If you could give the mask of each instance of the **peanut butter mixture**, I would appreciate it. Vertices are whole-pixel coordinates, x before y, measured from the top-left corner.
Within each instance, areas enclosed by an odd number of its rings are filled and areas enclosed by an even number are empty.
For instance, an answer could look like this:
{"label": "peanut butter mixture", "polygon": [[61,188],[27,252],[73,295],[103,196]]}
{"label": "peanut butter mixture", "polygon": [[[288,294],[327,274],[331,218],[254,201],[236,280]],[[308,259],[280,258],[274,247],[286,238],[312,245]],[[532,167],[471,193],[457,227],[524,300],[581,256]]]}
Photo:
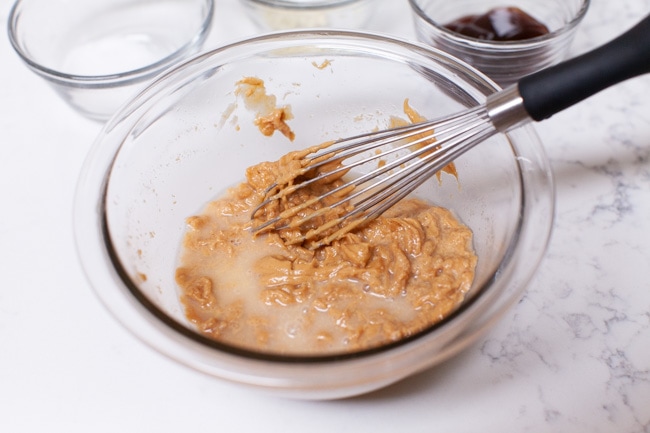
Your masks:
{"label": "peanut butter mixture", "polygon": [[264,81],[256,77],[246,77],[237,82],[235,94],[243,97],[247,108],[254,110],[256,114],[255,124],[264,136],[271,136],[277,130],[290,140],[294,141],[295,135],[287,123],[293,117],[289,106],[284,106],[280,107],[276,106],[277,98],[273,95],[267,94]]}
{"label": "peanut butter mixture", "polygon": [[[409,100],[405,99],[403,103],[403,109],[408,118],[408,121],[398,117],[392,117],[390,127],[394,128],[407,125],[410,123],[412,124],[424,122],[428,120],[423,116],[409,104]],[[442,172],[445,172],[458,178],[458,174],[454,163],[452,162],[447,165],[440,171],[435,174],[440,182]],[[412,146],[413,152],[431,144],[435,143],[435,138],[428,138],[428,139],[420,142]],[[416,136],[410,139],[414,141],[422,137]],[[420,157],[424,157],[431,152],[426,152]],[[422,138],[427,138],[426,136]]]}
{"label": "peanut butter mixture", "polygon": [[[415,199],[405,199],[380,217],[358,227],[327,245],[312,249],[291,240],[330,218],[327,214],[309,223],[310,227],[293,227],[256,234],[251,233],[251,212],[263,200],[270,185],[286,182],[288,174],[299,167],[304,152],[293,152],[274,162],[265,162],[247,169],[245,182],[232,189],[223,197],[208,204],[202,213],[187,219],[188,230],[183,242],[180,263],[176,273],[187,318],[205,335],[230,345],[273,354],[305,355],[346,353],[380,346],[414,334],[443,319],[462,301],[472,282],[477,259],[471,247],[472,232],[456,220],[450,211]],[[325,189],[336,187],[342,179],[330,179],[303,190],[291,199],[300,202],[318,195]],[[272,205],[255,214],[257,220],[271,217],[281,210]]]}

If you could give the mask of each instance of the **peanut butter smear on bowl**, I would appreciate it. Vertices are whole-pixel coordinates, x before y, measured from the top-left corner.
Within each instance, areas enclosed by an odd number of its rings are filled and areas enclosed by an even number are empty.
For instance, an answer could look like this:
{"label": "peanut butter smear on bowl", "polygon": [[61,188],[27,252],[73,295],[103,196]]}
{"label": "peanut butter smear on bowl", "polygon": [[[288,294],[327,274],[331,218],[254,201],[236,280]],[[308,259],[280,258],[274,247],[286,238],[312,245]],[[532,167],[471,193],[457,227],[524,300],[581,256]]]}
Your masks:
{"label": "peanut butter smear on bowl", "polygon": [[257,116],[254,122],[264,136],[272,136],[276,130],[281,133],[291,141],[295,140],[295,134],[287,123],[293,116],[289,106],[284,106],[280,107],[276,106],[277,100],[276,96],[267,94],[264,81],[256,77],[245,77],[236,83],[237,85],[235,94],[243,97],[247,108],[256,111]]}
{"label": "peanut butter smear on bowl", "polygon": [[[228,191],[226,195],[209,203],[199,215],[189,217],[176,275],[186,316],[202,334],[229,345],[273,354],[294,355],[326,355],[354,352],[391,343],[420,332],[446,317],[460,304],[472,284],[477,257],[473,251],[471,230],[459,222],[449,210],[414,199],[403,200],[381,216],[314,250],[290,241],[309,227],[295,227],[256,235],[250,231],[252,210],[265,198],[267,188],[277,182],[286,180],[287,171],[295,168],[304,152],[292,152],[276,162],[265,162],[248,168],[244,182]],[[342,179],[328,179],[301,191],[297,200],[305,200],[337,185]]]}

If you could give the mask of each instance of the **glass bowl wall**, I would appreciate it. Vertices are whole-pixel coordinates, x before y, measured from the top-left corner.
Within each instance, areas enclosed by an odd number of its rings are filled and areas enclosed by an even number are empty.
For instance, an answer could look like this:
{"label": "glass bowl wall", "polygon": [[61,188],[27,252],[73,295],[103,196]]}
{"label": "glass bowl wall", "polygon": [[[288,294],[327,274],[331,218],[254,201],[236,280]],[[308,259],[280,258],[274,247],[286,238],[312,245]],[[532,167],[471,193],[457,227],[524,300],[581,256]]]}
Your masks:
{"label": "glass bowl wall", "polygon": [[[75,207],[75,227],[80,260],[99,298],[119,321],[143,341],[173,359],[210,375],[293,397],[316,399],[345,397],[377,389],[445,360],[480,337],[521,295],[545,251],[553,218],[554,193],[552,175],[540,141],[530,125],[493,138],[457,160],[458,179],[444,174],[440,183],[434,177],[415,194],[450,209],[474,231],[474,246],[479,258],[475,282],[466,302],[446,320],[414,338],[371,351],[328,357],[283,357],[231,348],[200,336],[185,319],[174,277],[186,217],[198,213],[206,203],[242,180],[247,167],[314,144],[389,126],[392,115],[405,118],[403,106],[405,100],[424,117],[433,118],[481,103],[497,86],[472,68],[439,51],[373,34],[313,31],[272,34],[234,44],[200,55],[163,75],[108,122],[90,152],[79,181]],[[267,94],[276,96],[278,106],[290,106],[293,117],[288,122],[297,137],[292,142],[279,133],[265,138],[253,123],[257,113],[235,94],[236,82],[250,76],[264,80]]]}

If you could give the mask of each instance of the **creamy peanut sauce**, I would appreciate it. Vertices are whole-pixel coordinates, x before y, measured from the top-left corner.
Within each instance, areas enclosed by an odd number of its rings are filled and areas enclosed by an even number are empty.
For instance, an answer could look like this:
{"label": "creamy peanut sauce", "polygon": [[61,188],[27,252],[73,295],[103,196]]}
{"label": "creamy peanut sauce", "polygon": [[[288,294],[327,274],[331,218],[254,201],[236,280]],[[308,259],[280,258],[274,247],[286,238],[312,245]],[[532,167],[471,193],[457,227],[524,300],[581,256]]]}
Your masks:
{"label": "creamy peanut sauce", "polygon": [[[403,103],[403,109],[408,118],[408,121],[399,117],[391,117],[390,127],[394,128],[407,125],[410,123],[414,124],[424,122],[428,120],[419,113],[409,104],[409,100],[405,99]],[[412,141],[416,141],[420,138],[427,138],[427,139],[419,142],[411,147],[414,151],[423,148],[428,145],[435,143],[435,138],[429,138],[423,135],[417,135],[411,138]],[[441,179],[442,171],[452,175],[458,179],[458,174],[454,163],[452,162],[447,165],[440,171],[435,174],[439,182]],[[419,157],[424,157],[431,152],[427,151]]]}
{"label": "creamy peanut sauce", "polygon": [[329,66],[331,66],[332,62],[331,60],[324,60],[323,62],[319,64],[315,62],[312,62],[312,65],[316,68],[322,70]]}
{"label": "creamy peanut sauce", "polygon": [[[188,230],[183,241],[181,259],[176,274],[187,318],[206,336],[231,345],[269,353],[299,355],[352,352],[393,342],[418,332],[443,319],[462,301],[472,282],[477,259],[471,247],[472,232],[456,220],[450,211],[413,199],[404,200],[380,217],[350,232],[326,246],[313,250],[286,242],[310,227],[291,228],[255,235],[250,231],[252,210],[263,200],[267,187],[278,181],[285,181],[289,171],[299,165],[305,152],[293,152],[275,162],[265,162],[247,169],[245,182],[232,189],[223,197],[208,204],[202,213],[187,219]],[[299,201],[339,184],[342,179],[329,179],[313,188],[301,191],[300,196],[290,198]],[[267,218],[282,210],[277,205],[264,210],[258,218]]]}
{"label": "creamy peanut sauce", "polygon": [[245,77],[237,83],[235,94],[243,97],[247,108],[256,111],[256,117],[254,123],[265,136],[271,136],[277,130],[290,140],[294,140],[295,134],[287,123],[293,116],[289,106],[277,107],[277,98],[273,95],[267,94],[264,81],[256,77]]}
{"label": "creamy peanut sauce", "polygon": [[[305,156],[332,144],[325,143],[299,152],[292,152],[273,162],[264,162],[246,169],[246,181],[231,189],[222,197],[209,203],[200,214],[189,217],[176,276],[187,318],[206,336],[230,345],[268,353],[296,355],[317,355],[347,353],[379,346],[410,336],[440,321],[457,307],[472,284],[477,259],[471,247],[472,233],[447,210],[415,199],[403,200],[378,218],[358,226],[325,245],[314,248],[303,237],[312,232],[336,233],[337,227],[325,227],[353,206],[328,207],[350,191],[344,190],[323,200],[313,199],[341,185],[346,172],[328,177],[270,203],[257,211],[251,221],[253,210],[264,200],[270,185],[286,186],[317,173],[305,172]],[[291,116],[290,106],[278,107],[275,96],[267,94],[262,79],[248,76],[237,83],[236,92],[256,114],[255,123],[264,135],[271,135],[277,130],[293,141],[295,135],[286,122]],[[391,118],[391,127],[425,120],[405,99],[403,109],[408,119]],[[254,234],[250,228],[280,215],[286,227]],[[308,203],[297,215],[285,216],[287,210]],[[323,212],[306,223],[299,220],[310,212]],[[451,164],[443,170],[457,178],[456,168]],[[436,142],[432,139],[414,147]]]}

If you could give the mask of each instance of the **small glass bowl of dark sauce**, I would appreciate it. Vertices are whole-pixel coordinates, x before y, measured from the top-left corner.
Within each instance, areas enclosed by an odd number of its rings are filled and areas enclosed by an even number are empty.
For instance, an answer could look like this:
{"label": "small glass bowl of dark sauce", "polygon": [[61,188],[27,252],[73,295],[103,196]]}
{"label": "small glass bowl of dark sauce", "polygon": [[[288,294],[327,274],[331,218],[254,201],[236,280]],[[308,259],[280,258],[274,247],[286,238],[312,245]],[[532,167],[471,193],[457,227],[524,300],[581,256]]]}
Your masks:
{"label": "small glass bowl of dark sauce", "polygon": [[488,0],[409,0],[412,8],[416,33],[419,40],[449,53],[472,65],[504,87],[515,82],[524,76],[557,63],[566,58],[577,28],[588,10],[589,0]]}

